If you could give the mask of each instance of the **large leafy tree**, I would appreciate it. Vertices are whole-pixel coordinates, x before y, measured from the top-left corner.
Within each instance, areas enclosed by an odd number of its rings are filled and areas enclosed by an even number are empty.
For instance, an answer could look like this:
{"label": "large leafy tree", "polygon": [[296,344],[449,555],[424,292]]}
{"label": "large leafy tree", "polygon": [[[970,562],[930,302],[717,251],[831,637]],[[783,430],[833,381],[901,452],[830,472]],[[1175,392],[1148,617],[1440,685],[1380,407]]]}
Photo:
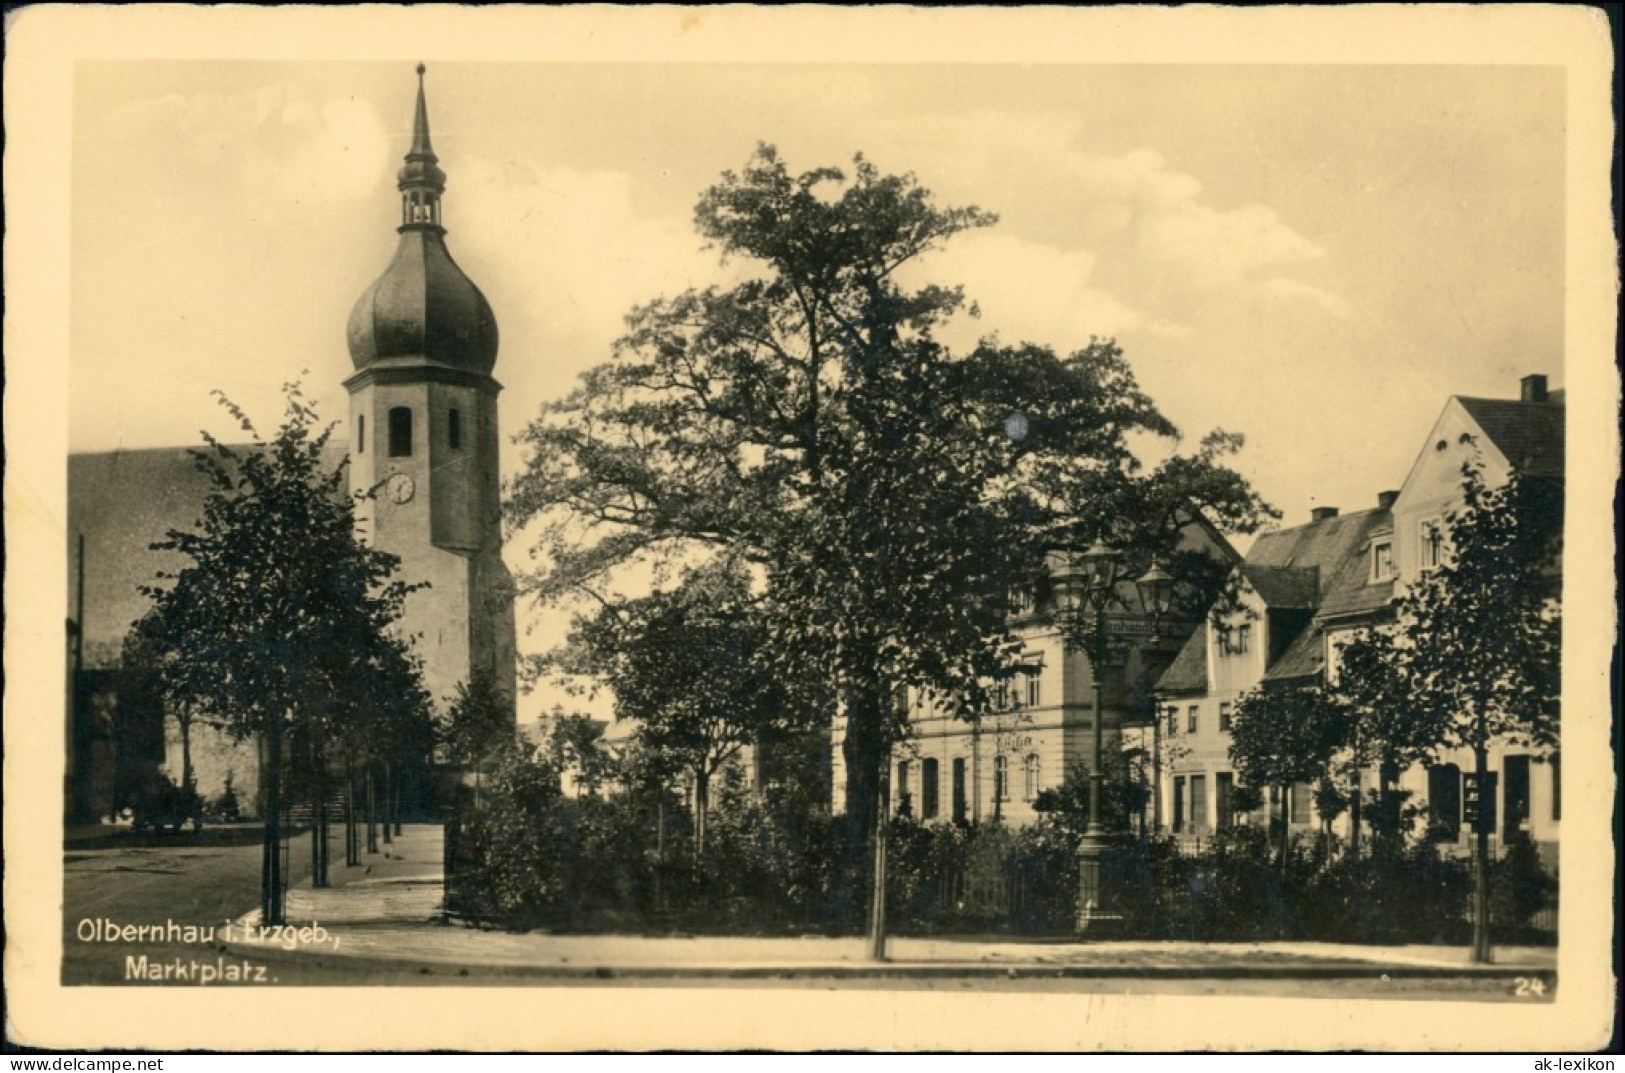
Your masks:
{"label": "large leafy tree", "polygon": [[316,415],[295,384],[285,387],[285,420],[272,438],[263,439],[247,415],[221,395],[222,403],[252,440],[246,447],[229,446],[205,433],[205,448],[191,453],[210,485],[201,516],[189,530],[172,530],[153,548],[181,555],[185,565],[144,588],[153,605],[137,626],[140,647],[154,662],[154,678],[168,706],[225,726],[238,737],[261,739],[265,756],[262,914],[267,923],[282,921],[284,880],[279,843],[291,746],[301,741],[320,742],[354,717],[358,697],[394,711],[379,675],[393,669],[410,681],[403,641],[391,634],[410,586],[395,578],[397,560],[358,541],[344,467],[328,468],[322,457],[331,429],[318,429]]}
{"label": "large leafy tree", "polygon": [[860,157],[849,174],[833,167],[795,174],[765,145],[740,173],[729,172],[700,198],[697,229],[744,277],[738,283],[692,290],[635,309],[612,361],[588,371],[573,394],[549,405],[519,436],[529,455],[510,497],[511,522],[533,528],[544,567],[529,583],[542,599],[589,590],[603,597],[628,563],[726,555],[753,564],[771,651],[791,673],[815,673],[828,683],[844,717],[845,798],[855,832],[874,829],[889,746],[907,714],[893,701],[902,686],[924,688],[973,712],[987,710],[985,682],[1003,670],[1010,591],[1038,576],[1047,549],[1102,538],[1172,555],[1181,529],[1201,511],[1221,525],[1246,528],[1265,508],[1221,460],[1237,441],[1221,433],[1145,474],[1130,445],[1139,436],[1171,442],[1176,431],[1141,391],[1116,344],[1093,340],[1072,354],[987,341],[967,354],[954,354],[936,338],[941,325],[966,307],[958,288],[906,282],[922,257],[966,230],[991,225],[995,218],[975,208],[939,208],[911,176],[884,175]]}
{"label": "large leafy tree", "polygon": [[[1398,623],[1407,641],[1397,668],[1409,708],[1439,746],[1471,749],[1480,786],[1486,781],[1489,748],[1496,740],[1550,750],[1558,747],[1561,683],[1560,554],[1563,494],[1561,483],[1512,473],[1506,482],[1490,486],[1476,460],[1463,465],[1461,505],[1442,519],[1446,550],[1442,563],[1413,579],[1398,602]],[[1475,960],[1489,960],[1488,830],[1481,826],[1475,835]]]}

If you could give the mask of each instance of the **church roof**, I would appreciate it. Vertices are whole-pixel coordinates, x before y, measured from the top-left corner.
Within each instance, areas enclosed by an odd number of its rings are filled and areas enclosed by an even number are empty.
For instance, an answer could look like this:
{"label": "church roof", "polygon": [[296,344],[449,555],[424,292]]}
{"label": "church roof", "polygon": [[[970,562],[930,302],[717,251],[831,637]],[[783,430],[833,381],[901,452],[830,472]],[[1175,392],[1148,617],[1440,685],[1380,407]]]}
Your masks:
{"label": "church roof", "polygon": [[361,371],[381,362],[418,362],[488,375],[494,367],[498,348],[497,322],[486,298],[452,258],[444,243],[444,229],[440,224],[440,199],[445,187],[445,174],[439,167],[430,140],[428,117],[420,64],[413,141],[397,180],[402,194],[402,221],[397,251],[382,275],[364,291],[351,311],[346,338],[354,366]]}
{"label": "church roof", "polygon": [[[117,667],[127,630],[150,606],[139,587],[159,584],[158,571],[175,571],[186,563],[177,553],[151,550],[170,531],[194,528],[211,488],[208,478],[197,467],[188,447],[168,447],[69,454],[68,464],[69,617],[82,621],[84,666],[89,670]],[[323,459],[324,468],[336,467],[343,459],[346,447],[341,438],[329,441]],[[74,591],[80,569],[80,538],[83,542],[84,607],[78,607]],[[235,450],[247,450],[247,445],[233,445]]]}

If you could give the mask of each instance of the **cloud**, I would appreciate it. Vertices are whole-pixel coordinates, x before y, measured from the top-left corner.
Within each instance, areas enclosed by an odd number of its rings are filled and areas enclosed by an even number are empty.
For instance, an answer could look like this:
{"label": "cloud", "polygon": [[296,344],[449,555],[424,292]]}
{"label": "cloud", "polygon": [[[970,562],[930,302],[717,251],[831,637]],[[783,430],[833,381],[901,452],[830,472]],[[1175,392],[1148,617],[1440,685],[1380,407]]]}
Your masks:
{"label": "cloud", "polygon": [[[870,124],[868,134],[898,166],[914,169],[927,186],[942,185],[957,195],[962,191],[1004,212],[1008,224],[1031,236],[1043,228],[1073,236],[1093,253],[1099,273],[1116,279],[1155,276],[1159,284],[1208,292],[1228,290],[1280,293],[1288,271],[1322,257],[1323,250],[1265,205],[1218,206],[1205,199],[1201,180],[1174,167],[1161,153],[1148,147],[1113,156],[1080,149],[1083,132],[1080,118],[1061,112],[985,110],[963,114],[916,116]],[[1321,291],[1329,313],[1340,300]]]}
{"label": "cloud", "polygon": [[124,104],[117,110],[115,127],[126,140],[142,142],[149,166],[161,166],[165,155],[179,155],[189,164],[232,176],[250,197],[280,202],[347,201],[371,196],[385,177],[393,154],[387,132],[371,103],[352,98],[313,99],[305,90],[291,84],[271,84],[232,94],[205,92],[188,95],[172,94]]}
{"label": "cloud", "polygon": [[911,270],[902,281],[917,285],[928,280],[963,285],[968,300],[977,304],[983,316],[978,320],[963,316],[943,334],[944,340],[955,346],[970,346],[980,337],[995,332],[1007,341],[1029,341],[1065,350],[1081,347],[1092,336],[1117,336],[1141,327],[1145,315],[1109,293],[1090,284],[1096,258],[1090,252],[1061,250],[993,231],[964,235]]}
{"label": "cloud", "polygon": [[1273,277],[1260,284],[1259,288],[1266,296],[1284,300],[1305,299],[1313,303],[1330,315],[1339,319],[1346,319],[1350,311],[1349,302],[1324,290],[1296,280],[1282,277]]}

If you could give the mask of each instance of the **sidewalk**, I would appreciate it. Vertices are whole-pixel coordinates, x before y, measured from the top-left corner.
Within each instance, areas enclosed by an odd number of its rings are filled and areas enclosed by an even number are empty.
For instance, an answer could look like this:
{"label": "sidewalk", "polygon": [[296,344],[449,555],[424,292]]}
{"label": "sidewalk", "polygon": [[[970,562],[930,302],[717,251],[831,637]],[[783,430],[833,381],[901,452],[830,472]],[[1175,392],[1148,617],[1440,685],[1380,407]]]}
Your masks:
{"label": "sidewalk", "polygon": [[1525,975],[1555,970],[1555,948],[1497,947],[1495,965],[1472,965],[1467,947],[1367,946],[1320,943],[1207,943],[1164,941],[1032,942],[998,939],[898,938],[890,941],[888,962],[870,962],[863,938],[791,937],[651,937],[616,935],[513,934],[444,923],[441,919],[440,827],[410,826],[378,854],[364,855],[362,867],[331,866],[331,888],[316,891],[306,884],[287,893],[288,921],[309,926],[301,934],[253,935],[258,910],[238,920],[231,947],[288,950],[366,961],[514,969],[529,975],[560,977],[716,977],[977,976],[1225,978],[1443,977]]}

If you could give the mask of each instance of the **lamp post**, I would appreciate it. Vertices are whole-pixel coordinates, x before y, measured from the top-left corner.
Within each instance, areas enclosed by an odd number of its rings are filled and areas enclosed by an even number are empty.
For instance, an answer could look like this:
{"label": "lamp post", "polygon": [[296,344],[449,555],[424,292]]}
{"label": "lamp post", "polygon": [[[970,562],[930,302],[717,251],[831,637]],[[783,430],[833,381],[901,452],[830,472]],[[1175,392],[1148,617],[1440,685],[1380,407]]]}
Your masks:
{"label": "lamp post", "polygon": [[1102,819],[1104,776],[1104,675],[1107,659],[1105,612],[1114,596],[1120,570],[1120,554],[1098,541],[1081,555],[1079,566],[1082,578],[1081,599],[1091,617],[1088,653],[1094,694],[1093,727],[1093,753],[1090,766],[1088,826],[1078,846],[1079,884],[1078,932],[1098,935],[1122,919],[1108,898],[1103,866],[1113,842]]}
{"label": "lamp post", "polygon": [[[1103,807],[1105,740],[1104,679],[1109,659],[1106,619],[1107,608],[1117,597],[1117,587],[1122,578],[1121,554],[1098,541],[1081,555],[1082,601],[1092,618],[1088,653],[1094,692],[1093,749],[1089,788],[1089,822],[1078,848],[1079,878],[1078,931],[1099,936],[1122,921],[1105,867],[1116,842],[1115,832],[1107,824]],[[1155,564],[1136,583],[1142,606],[1151,618],[1153,635],[1171,603],[1173,578]]]}

